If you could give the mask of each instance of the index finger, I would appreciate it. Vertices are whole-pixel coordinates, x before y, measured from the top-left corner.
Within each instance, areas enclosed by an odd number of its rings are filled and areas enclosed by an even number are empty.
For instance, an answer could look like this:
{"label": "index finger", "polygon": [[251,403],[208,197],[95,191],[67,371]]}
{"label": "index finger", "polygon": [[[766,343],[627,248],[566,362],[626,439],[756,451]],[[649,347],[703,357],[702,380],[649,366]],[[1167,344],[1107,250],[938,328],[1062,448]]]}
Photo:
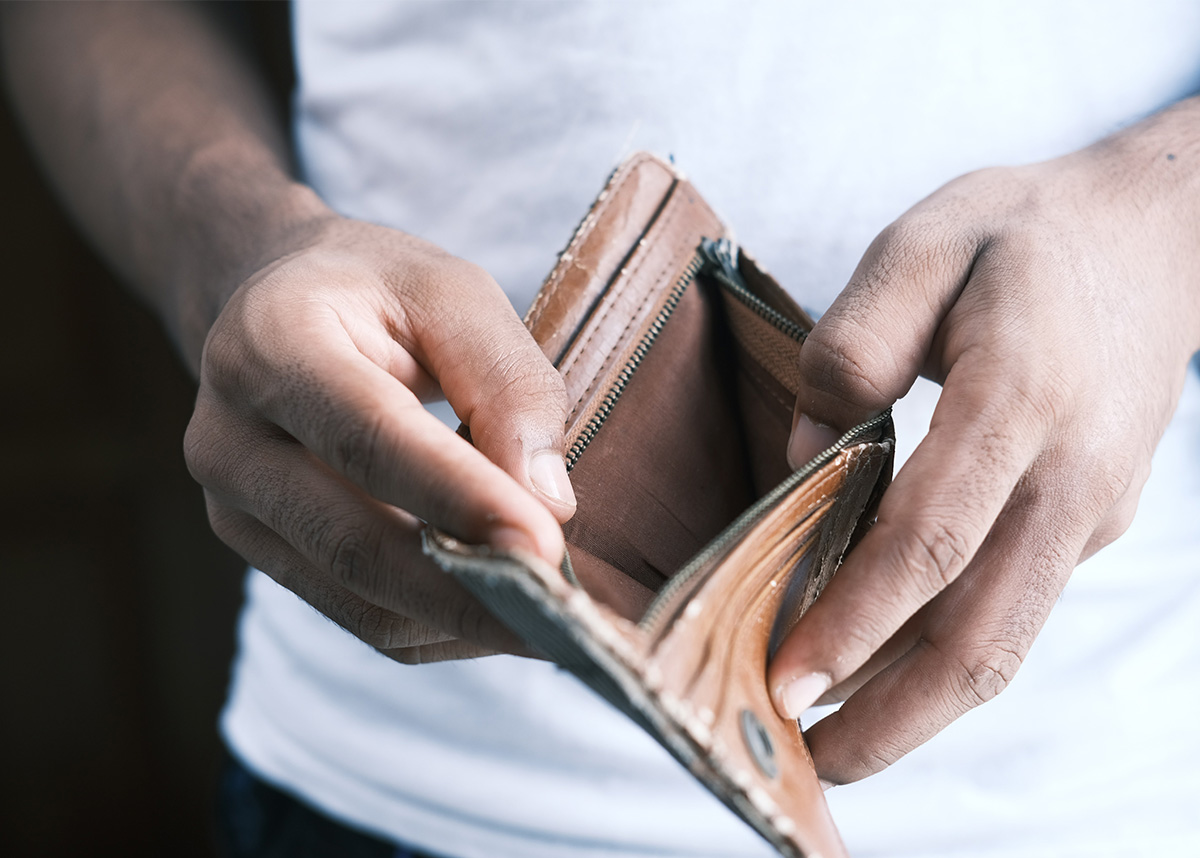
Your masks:
{"label": "index finger", "polygon": [[467,540],[528,549],[555,565],[562,557],[562,535],[555,517],[527,489],[425,409],[416,396],[397,379],[360,352],[332,308],[305,306],[295,310],[303,315],[275,322],[288,335],[276,337],[270,349],[232,353],[239,366],[222,370],[219,355],[207,361],[218,377],[235,379],[214,384],[215,392],[248,420],[266,420],[287,432],[339,473],[375,497]]}
{"label": "index finger", "polygon": [[911,616],[958,577],[977,552],[1025,471],[1036,457],[1044,442],[1035,416],[1020,417],[1013,413],[1021,408],[1005,391],[1009,383],[997,377],[990,360],[960,361],[949,374],[929,432],[889,488],[880,505],[877,523],[850,555],[821,596],[780,647],[767,673],[775,705],[785,717],[796,718],[834,685],[845,681],[897,632]]}
{"label": "index finger", "polygon": [[[860,668],[916,610],[958,574],[979,545],[1033,453],[1013,449],[980,418],[991,405],[992,364],[978,344],[934,361],[949,316],[961,310],[971,281],[986,265],[987,243],[961,225],[958,208],[967,203],[944,189],[904,215],[874,239],[848,284],[803,343],[800,355],[801,385],[796,402],[797,415],[844,430],[883,411],[908,391],[919,374],[940,375],[944,365],[951,367],[930,433],[884,494],[876,525],[853,551],[826,590],[779,648],[768,670],[768,681],[778,710],[795,715]],[[985,345],[994,332],[982,330]],[[955,347],[971,340],[956,336]],[[989,425],[1008,425],[1000,418]]]}

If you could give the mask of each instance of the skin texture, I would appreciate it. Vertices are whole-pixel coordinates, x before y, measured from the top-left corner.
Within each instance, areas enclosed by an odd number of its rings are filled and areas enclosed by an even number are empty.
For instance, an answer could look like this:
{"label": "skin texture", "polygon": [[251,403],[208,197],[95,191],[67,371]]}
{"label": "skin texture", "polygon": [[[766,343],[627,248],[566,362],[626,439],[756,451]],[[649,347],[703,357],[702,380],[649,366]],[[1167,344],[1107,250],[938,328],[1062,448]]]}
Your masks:
{"label": "skin texture", "polygon": [[[414,662],[523,650],[518,641],[420,552],[420,518],[470,541],[528,551],[557,566],[564,548],[560,526],[575,510],[562,456],[565,396],[561,378],[540,352],[495,281],[479,268],[398,231],[340,217],[290,176],[283,134],[250,64],[235,51],[209,5],[107,4],[14,4],[3,9],[4,58],[10,91],[34,147],[66,203],[97,245],[162,317],[199,381],[198,402],[183,445],[188,466],[204,487],[213,528],[236,551],[352,633],[399,661]],[[472,429],[474,448],[420,407],[420,401],[443,394]]]}
{"label": "skin texture", "polygon": [[[406,663],[520,648],[516,640],[420,552],[421,521],[431,521],[469,541],[535,553],[554,564],[563,556],[562,534],[554,515],[569,518],[574,505],[536,487],[530,460],[540,453],[561,468],[566,396],[561,378],[539,351],[495,282],[484,271],[418,240],[381,227],[335,218],[315,233],[310,243],[256,273],[236,291],[214,325],[204,348],[196,410],[184,441],[191,472],[205,487],[212,527],[240,554],[359,637]],[[458,413],[472,427],[474,447],[426,411],[419,400],[439,392],[438,384]]]}
{"label": "skin texture", "polygon": [[[188,464],[204,487],[214,529],[246,558],[359,637],[400,661],[415,662],[520,648],[513,637],[419,553],[419,519],[467,539],[530,551],[557,565],[574,500],[561,460],[564,399],[561,383],[487,273],[408,235],[340,217],[290,176],[284,135],[254,74],[206,10],[180,4],[3,4],[3,54],[9,88],[38,156],[83,228],[167,325],[199,380],[198,404],[184,443]],[[911,209],[871,245],[849,285],[806,340],[791,457],[798,464],[829,437],[885,409],[922,373],[945,385],[931,431],[885,496],[877,525],[779,651],[766,677],[781,711],[793,716],[818,699],[849,699],[808,733],[819,774],[833,784],[878,771],[1008,684],[1076,563],[1118,536],[1129,523],[1154,450],[1178,398],[1189,356],[1200,344],[1196,254],[1200,104],[1190,100],[1087,150],[1031,167],[984,170],[954,181]],[[443,392],[472,430],[475,449],[424,412],[418,403]]]}
{"label": "skin texture", "polygon": [[795,717],[814,702],[847,701],[806,733],[820,774],[829,783],[847,783],[879,771],[973,707],[991,699],[1009,684],[1076,564],[1118,537],[1129,525],[1155,449],[1179,399],[1190,355],[1200,346],[1200,281],[1196,249],[1200,104],[1191,99],[1106,141],[1059,159],[1023,168],[983,170],[954,180],[911,209],[873,241],[850,282],[804,344],[798,415],[843,429],[878,413],[906,392],[919,373],[944,385],[928,435],[898,474],[882,502],[877,523],[777,654],[767,676],[780,712]]}

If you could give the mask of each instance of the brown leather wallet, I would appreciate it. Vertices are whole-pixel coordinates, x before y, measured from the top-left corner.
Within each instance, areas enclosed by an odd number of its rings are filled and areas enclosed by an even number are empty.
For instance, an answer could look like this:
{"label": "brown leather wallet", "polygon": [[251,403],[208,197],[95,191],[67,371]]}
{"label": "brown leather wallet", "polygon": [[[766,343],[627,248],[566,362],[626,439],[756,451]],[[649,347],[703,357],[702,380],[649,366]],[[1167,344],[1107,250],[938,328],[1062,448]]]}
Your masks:
{"label": "brown leather wallet", "polygon": [[788,466],[786,452],[798,379],[798,352],[812,321],[750,257],[733,249],[726,229],[688,181],[667,163],[642,152],[618,167],[558,261],[525,319],[533,335],[564,376],[571,406],[567,424],[567,460],[578,501],[577,514],[564,528],[569,553],[560,570],[526,554],[500,554],[427,528],[425,550],[536,651],[566,667],[649,732],[704,784],[786,856],[844,856],[798,724],[775,713],[765,681],[767,660],[871,522],[892,470],[893,430],[889,414],[859,425],[796,472]]}

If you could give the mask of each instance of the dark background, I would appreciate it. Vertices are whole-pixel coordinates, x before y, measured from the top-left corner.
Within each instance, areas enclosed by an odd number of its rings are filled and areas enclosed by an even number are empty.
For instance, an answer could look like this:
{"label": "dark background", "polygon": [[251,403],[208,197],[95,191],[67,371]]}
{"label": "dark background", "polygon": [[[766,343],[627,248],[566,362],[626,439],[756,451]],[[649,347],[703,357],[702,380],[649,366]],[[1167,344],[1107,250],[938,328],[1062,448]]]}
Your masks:
{"label": "dark background", "polygon": [[[0,97],[0,245],[3,249],[0,329],[0,649],[3,655],[3,694],[0,698],[0,852],[8,856],[209,856],[214,787],[222,756],[216,726],[233,650],[243,564],[209,532],[201,491],[188,474],[182,458],[182,438],[195,394],[194,385],[154,318],[114,280],[58,207],[25,147],[8,105]],[[281,94],[289,87],[287,9],[281,3],[247,13],[246,31]]]}

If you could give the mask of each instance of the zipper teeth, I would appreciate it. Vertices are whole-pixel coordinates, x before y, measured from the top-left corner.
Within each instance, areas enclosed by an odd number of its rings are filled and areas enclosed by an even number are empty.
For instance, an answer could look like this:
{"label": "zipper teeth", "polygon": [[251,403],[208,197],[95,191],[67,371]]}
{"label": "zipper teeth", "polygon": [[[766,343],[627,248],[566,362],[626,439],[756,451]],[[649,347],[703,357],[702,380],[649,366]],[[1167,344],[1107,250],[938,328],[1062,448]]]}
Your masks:
{"label": "zipper teeth", "polygon": [[830,461],[845,448],[863,439],[891,419],[891,408],[882,414],[850,429],[830,447],[821,452],[768,493],[725,528],[682,569],[665,583],[653,600],[639,624],[642,630],[650,631],[665,611],[668,605],[712,559],[724,551],[754,525],[774,506],[798,485]]}
{"label": "zipper teeth", "polygon": [[770,324],[797,342],[803,342],[808,332],[802,325],[779,312],[748,288],[737,266],[736,260],[737,250],[728,238],[714,240],[705,238],[701,240],[700,253],[704,256],[710,275],[721,283],[736,299]]}
{"label": "zipper teeth", "polygon": [[[802,326],[778,312],[748,289],[732,265],[732,255],[719,244],[706,239],[670,290],[663,305],[623,366],[595,412],[572,444],[565,456],[567,471],[571,470],[608,418],[620,397],[675,310],[687,289],[703,269],[744,305],[795,341],[803,341],[807,333]],[[763,497],[725,528],[682,569],[664,584],[638,625],[647,630],[652,628],[669,603],[713,557],[725,550],[794,487],[831,460],[844,448],[858,441],[889,420],[892,412],[888,411],[849,430],[833,445],[820,453]]]}
{"label": "zipper teeth", "polygon": [[776,328],[797,342],[803,342],[807,334],[806,330],[799,324],[781,314],[743,285],[730,276],[720,267],[711,272],[731,294],[747,307]]}
{"label": "zipper teeth", "polygon": [[665,302],[623,366],[595,412],[572,444],[565,456],[567,471],[572,470],[579,458],[608,418],[614,406],[676,308],[687,288],[694,280],[704,262],[703,256],[697,253],[689,263],[669,292]]}

